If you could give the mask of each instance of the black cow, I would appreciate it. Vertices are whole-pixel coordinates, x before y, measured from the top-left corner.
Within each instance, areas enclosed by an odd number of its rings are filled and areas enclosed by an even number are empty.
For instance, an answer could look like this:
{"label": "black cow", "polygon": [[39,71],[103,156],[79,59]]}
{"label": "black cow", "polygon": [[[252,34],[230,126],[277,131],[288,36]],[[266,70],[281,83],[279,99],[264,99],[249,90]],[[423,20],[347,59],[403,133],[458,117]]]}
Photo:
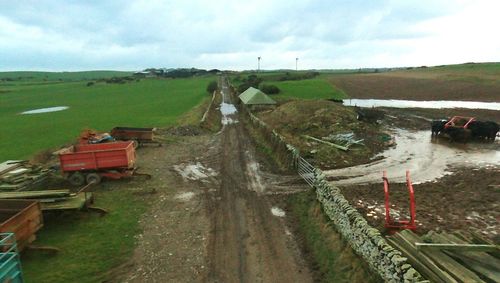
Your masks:
{"label": "black cow", "polygon": [[468,125],[468,130],[470,128],[472,137],[475,138],[484,139],[494,141],[499,130],[499,126],[496,122],[490,121],[483,122],[481,121],[473,121]]}
{"label": "black cow", "polygon": [[445,125],[447,122],[447,120],[442,119],[440,120],[433,120],[431,123],[431,135],[436,136],[440,133],[443,132]]}
{"label": "black cow", "polygon": [[357,118],[359,121],[363,121],[371,123],[376,123],[384,118],[384,111],[373,108],[365,108],[355,107],[355,110],[357,114]]}
{"label": "black cow", "polygon": [[450,141],[455,142],[461,142],[465,143],[470,139],[472,135],[471,130],[462,128],[463,127],[447,127],[449,128],[445,128],[442,132],[448,135],[450,139]]}

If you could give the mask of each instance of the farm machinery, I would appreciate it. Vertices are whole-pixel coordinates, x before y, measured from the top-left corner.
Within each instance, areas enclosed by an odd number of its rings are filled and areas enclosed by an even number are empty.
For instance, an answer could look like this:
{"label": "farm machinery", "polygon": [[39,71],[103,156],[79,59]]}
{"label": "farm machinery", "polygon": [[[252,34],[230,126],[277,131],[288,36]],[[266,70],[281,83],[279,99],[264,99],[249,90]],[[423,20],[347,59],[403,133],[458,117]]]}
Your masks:
{"label": "farm machinery", "polygon": [[411,230],[416,230],[416,222],[415,224],[416,216],[416,209],[414,191],[412,183],[410,177],[410,172],[406,170],[406,185],[408,190],[409,198],[409,213],[410,219],[394,219],[391,215],[390,192],[390,188],[388,179],[386,171],[383,171],[383,180],[385,200],[385,227],[391,232],[398,230],[408,229]]}
{"label": "farm machinery", "polygon": [[156,130],[156,128],[147,128],[125,127],[114,127],[110,133],[99,133],[93,130],[88,129],[83,131],[80,135],[80,144],[95,144],[112,142],[119,141],[132,141],[134,148],[136,148],[144,144],[157,144],[161,146],[161,143],[154,140],[154,133]]}
{"label": "farm machinery", "polygon": [[151,176],[147,174],[142,174],[137,172],[136,161],[136,153],[133,145],[133,141],[128,141],[124,142],[118,142],[95,144],[80,144],[69,147],[62,150],[58,151],[61,171],[71,184],[79,187],[85,183],[92,183],[96,184],[100,183],[102,178],[119,179],[125,177],[136,176],[141,175],[150,178]]}

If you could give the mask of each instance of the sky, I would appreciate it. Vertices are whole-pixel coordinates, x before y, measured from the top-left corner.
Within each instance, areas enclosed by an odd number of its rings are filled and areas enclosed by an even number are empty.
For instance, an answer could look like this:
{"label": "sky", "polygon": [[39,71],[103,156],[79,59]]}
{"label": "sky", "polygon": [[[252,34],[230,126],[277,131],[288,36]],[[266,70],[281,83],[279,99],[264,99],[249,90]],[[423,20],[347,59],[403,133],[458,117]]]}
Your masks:
{"label": "sky", "polygon": [[0,0],[0,71],[25,70],[68,71],[104,69],[123,70],[141,70],[149,67],[166,68],[189,67],[212,69],[250,70],[257,68],[257,57],[261,57],[261,69],[295,69],[297,57],[299,69],[331,69],[385,67],[426,66],[472,62],[500,62],[500,0],[255,0],[251,1],[229,0],[170,0],[133,0],[123,1],[89,0],[44,1]]}

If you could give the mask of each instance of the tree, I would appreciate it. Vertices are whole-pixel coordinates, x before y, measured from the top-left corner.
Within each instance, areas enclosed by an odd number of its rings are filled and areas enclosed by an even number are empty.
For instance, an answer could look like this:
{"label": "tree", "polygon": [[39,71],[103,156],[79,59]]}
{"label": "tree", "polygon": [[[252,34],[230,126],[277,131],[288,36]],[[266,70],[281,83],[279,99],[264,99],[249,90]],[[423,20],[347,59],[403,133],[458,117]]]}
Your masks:
{"label": "tree", "polygon": [[208,93],[209,92],[211,94],[215,91],[217,90],[218,86],[216,81],[211,81],[208,85],[206,89]]}
{"label": "tree", "polygon": [[276,94],[277,94],[281,91],[280,90],[277,86],[273,85],[262,84],[260,88],[261,91],[269,95]]}

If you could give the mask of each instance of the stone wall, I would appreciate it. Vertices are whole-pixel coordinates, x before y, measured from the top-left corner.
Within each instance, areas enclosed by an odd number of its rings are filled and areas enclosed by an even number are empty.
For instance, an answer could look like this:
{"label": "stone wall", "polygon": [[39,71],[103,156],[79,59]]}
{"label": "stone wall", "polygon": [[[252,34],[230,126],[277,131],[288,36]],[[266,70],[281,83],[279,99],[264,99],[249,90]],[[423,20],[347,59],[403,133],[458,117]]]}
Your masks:
{"label": "stone wall", "polygon": [[[378,230],[370,226],[361,214],[353,207],[349,203],[341,193],[340,189],[330,184],[325,178],[320,169],[315,169],[314,180],[314,187],[316,191],[318,201],[322,204],[323,210],[333,223],[337,230],[350,245],[356,253],[362,257],[374,271],[378,273],[386,282],[422,282],[424,278],[407,262],[407,258],[403,257],[400,251],[390,246]],[[299,151],[291,145],[287,144],[283,137],[254,115],[248,109],[241,105],[240,110],[247,116],[253,127],[261,132],[271,146],[273,151],[283,163],[293,168],[297,168],[299,162],[301,162]]]}

